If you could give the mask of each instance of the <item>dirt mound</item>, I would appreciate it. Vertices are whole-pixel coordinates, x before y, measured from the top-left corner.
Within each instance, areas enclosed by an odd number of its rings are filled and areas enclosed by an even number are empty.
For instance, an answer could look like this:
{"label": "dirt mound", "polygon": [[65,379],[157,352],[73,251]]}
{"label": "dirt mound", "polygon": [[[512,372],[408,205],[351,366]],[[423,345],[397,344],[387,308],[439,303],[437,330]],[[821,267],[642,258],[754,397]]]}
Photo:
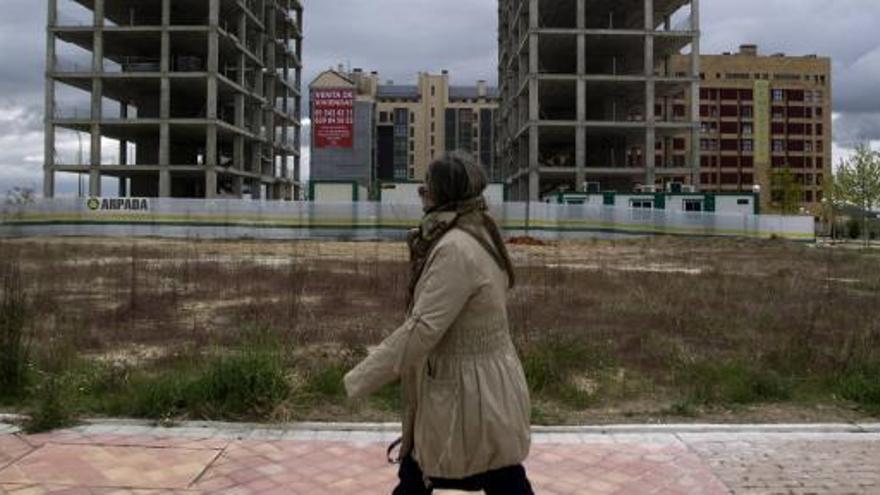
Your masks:
{"label": "dirt mound", "polygon": [[531,237],[525,236],[521,236],[519,237],[513,237],[508,240],[508,244],[514,245],[529,246],[547,246],[548,243],[539,239]]}

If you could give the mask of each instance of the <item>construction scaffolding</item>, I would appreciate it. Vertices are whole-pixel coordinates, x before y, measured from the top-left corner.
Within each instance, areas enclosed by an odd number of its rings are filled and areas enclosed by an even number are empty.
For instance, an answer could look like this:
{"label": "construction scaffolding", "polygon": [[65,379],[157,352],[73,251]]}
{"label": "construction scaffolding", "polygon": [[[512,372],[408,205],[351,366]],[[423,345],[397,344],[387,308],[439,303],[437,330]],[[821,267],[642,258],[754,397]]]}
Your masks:
{"label": "construction scaffolding", "polygon": [[[102,177],[118,177],[120,197],[232,198],[296,199],[300,192],[300,168],[302,37],[303,6],[299,0],[48,0],[44,196],[54,197],[56,172],[88,175],[88,196],[102,197]],[[81,133],[90,137],[87,158],[76,162],[61,157],[56,146],[57,131]],[[83,108],[58,96],[73,88],[87,94]],[[59,15],[60,3],[86,13],[86,22]],[[65,58],[68,53],[80,54],[79,60]]]}
{"label": "construction scaffolding", "polygon": [[[510,188],[512,199],[536,201],[557,191],[650,191],[677,183],[695,191],[699,186],[699,147],[690,144],[699,141],[699,64],[699,0],[499,0],[499,82],[502,100],[497,125],[498,159]],[[670,57],[684,53],[690,54],[691,65],[687,72],[671,72]]]}

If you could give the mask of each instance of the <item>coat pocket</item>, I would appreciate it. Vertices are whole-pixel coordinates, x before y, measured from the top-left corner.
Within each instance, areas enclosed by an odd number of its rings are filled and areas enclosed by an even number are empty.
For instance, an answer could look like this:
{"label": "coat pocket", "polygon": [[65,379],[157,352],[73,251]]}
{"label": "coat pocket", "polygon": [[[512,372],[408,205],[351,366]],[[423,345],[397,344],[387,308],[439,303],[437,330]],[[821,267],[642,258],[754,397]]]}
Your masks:
{"label": "coat pocket", "polygon": [[462,460],[455,458],[461,456],[464,452],[456,452],[456,448],[461,449],[462,439],[456,437],[456,425],[460,423],[459,381],[455,380],[439,380],[427,377],[423,381],[418,407],[414,434],[417,457],[425,472],[429,474],[446,471],[450,464]]}

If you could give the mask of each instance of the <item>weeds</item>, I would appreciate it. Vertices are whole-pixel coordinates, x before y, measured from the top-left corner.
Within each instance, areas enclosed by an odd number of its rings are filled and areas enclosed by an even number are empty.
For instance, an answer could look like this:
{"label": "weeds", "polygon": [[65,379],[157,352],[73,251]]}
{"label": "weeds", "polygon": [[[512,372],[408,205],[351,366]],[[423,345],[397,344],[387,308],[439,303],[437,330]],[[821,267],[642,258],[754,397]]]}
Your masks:
{"label": "weeds", "polygon": [[[389,386],[371,400],[350,406],[341,382],[345,372],[402,320],[407,271],[404,246],[398,244],[157,242],[141,240],[112,245],[88,240],[0,241],[0,259],[15,260],[0,266],[3,297],[0,303],[0,397],[18,391],[7,403],[17,410],[43,410],[42,417],[74,417],[80,414],[166,418],[272,419],[286,416],[288,408],[307,418],[382,417],[401,409],[399,386]],[[807,391],[820,402],[850,401],[878,414],[878,366],[880,361],[876,306],[880,265],[875,254],[809,248],[785,242],[663,239],[512,246],[519,284],[510,296],[509,319],[534,399],[535,422],[581,421],[586,411],[633,402],[663,404],[654,411],[689,418],[711,407],[797,400]],[[53,369],[46,348],[63,339],[78,357],[65,369]],[[118,350],[141,346],[161,349],[157,356],[117,361]]]}
{"label": "weeds", "polygon": [[5,261],[0,267],[0,284],[2,284],[2,294],[0,294],[0,400],[20,397],[25,391],[28,381],[28,369],[30,346],[30,342],[26,327],[28,317],[27,298],[23,286],[20,268],[17,261]]}
{"label": "weeds", "polygon": [[720,405],[739,405],[788,400],[792,397],[793,382],[772,370],[740,363],[699,362],[685,367],[679,371],[678,381],[687,394],[687,403],[705,405],[715,404]]}
{"label": "weeds", "polygon": [[843,398],[854,402],[870,412],[880,415],[880,361],[875,362],[853,365],[841,374],[837,382],[837,390]]}

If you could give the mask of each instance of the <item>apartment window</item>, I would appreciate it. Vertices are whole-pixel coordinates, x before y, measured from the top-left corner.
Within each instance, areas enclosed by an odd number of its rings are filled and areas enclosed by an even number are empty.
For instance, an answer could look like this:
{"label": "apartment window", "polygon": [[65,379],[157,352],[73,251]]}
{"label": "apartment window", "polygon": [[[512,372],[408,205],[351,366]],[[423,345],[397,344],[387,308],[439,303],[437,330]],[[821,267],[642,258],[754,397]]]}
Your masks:
{"label": "apartment window", "polygon": [[432,107],[430,111],[431,117],[431,119],[434,119],[436,115],[436,109]]}
{"label": "apartment window", "polygon": [[816,107],[815,110],[815,115],[818,119],[819,118],[823,117],[823,108],[821,107]]}
{"label": "apartment window", "polygon": [[415,136],[415,129],[414,127],[410,127],[410,138],[414,138]]}
{"label": "apartment window", "polygon": [[739,131],[739,125],[735,122],[722,122],[720,126],[720,130],[722,134],[737,134]]}
{"label": "apartment window", "polygon": [[819,90],[816,90],[814,94],[815,98],[815,103],[819,104],[823,103],[823,91]]}
{"label": "apartment window", "polygon": [[410,112],[410,123],[414,125],[416,121],[415,114],[414,112]]}
{"label": "apartment window", "polygon": [[772,112],[772,118],[775,119],[784,119],[785,117],[785,111],[783,107],[773,107]]}
{"label": "apartment window", "polygon": [[432,147],[435,146],[435,136],[433,135],[431,135],[430,139],[430,143]]}
{"label": "apartment window", "polygon": [[753,133],[753,124],[749,123],[743,123],[742,126],[742,134],[745,135],[752,135]]}
{"label": "apartment window", "polygon": [[785,141],[783,140],[773,140],[772,143],[772,150],[775,152],[784,152],[786,147],[785,145]]}
{"label": "apartment window", "polygon": [[415,143],[414,141],[410,141],[410,145],[409,147],[411,152],[414,152],[415,150]]}
{"label": "apartment window", "polygon": [[738,97],[738,91],[735,89],[722,89],[720,93],[721,95],[721,99],[724,100],[736,100]]}
{"label": "apartment window", "polygon": [[815,128],[816,130],[816,134],[821,136],[823,133],[824,128],[823,124],[816,124]]}
{"label": "apartment window", "polygon": [[741,112],[741,117],[745,119],[749,119],[753,118],[753,107],[749,106],[744,106],[740,108]]}
{"label": "apartment window", "polygon": [[703,212],[703,200],[699,199],[683,199],[683,205],[684,211],[689,212]]}
{"label": "apartment window", "polygon": [[411,166],[414,165],[415,159],[413,154],[410,154],[409,157],[409,163]]}
{"label": "apartment window", "polygon": [[822,153],[823,151],[824,153],[824,146],[823,141],[820,140],[816,142],[816,152]]}
{"label": "apartment window", "polygon": [[777,102],[785,101],[784,100],[784,90],[780,89],[776,89],[772,90],[772,101]]}
{"label": "apartment window", "polygon": [[630,208],[637,209],[654,209],[654,204],[653,200],[641,199],[630,199]]}
{"label": "apartment window", "polygon": [[388,112],[380,112],[379,117],[380,124],[381,123],[387,123],[389,119],[389,115]]}
{"label": "apartment window", "polygon": [[753,150],[753,141],[749,139],[746,139],[741,141],[742,147],[742,151],[747,152],[752,152]]}
{"label": "apartment window", "polygon": [[435,131],[435,122],[432,121],[431,124],[431,128],[430,126],[431,133],[434,133]]}
{"label": "apartment window", "polygon": [[810,141],[806,141],[804,144],[804,151],[807,152],[812,152],[813,150],[813,143]]}
{"label": "apartment window", "polygon": [[739,145],[738,140],[734,139],[726,140],[721,140],[721,151],[736,151],[739,149]]}
{"label": "apartment window", "polygon": [[[434,85],[432,85],[430,89],[431,93],[431,95],[433,98],[436,94],[436,89]],[[432,108],[432,112],[433,114],[433,110]],[[432,116],[433,118],[433,115]]]}

